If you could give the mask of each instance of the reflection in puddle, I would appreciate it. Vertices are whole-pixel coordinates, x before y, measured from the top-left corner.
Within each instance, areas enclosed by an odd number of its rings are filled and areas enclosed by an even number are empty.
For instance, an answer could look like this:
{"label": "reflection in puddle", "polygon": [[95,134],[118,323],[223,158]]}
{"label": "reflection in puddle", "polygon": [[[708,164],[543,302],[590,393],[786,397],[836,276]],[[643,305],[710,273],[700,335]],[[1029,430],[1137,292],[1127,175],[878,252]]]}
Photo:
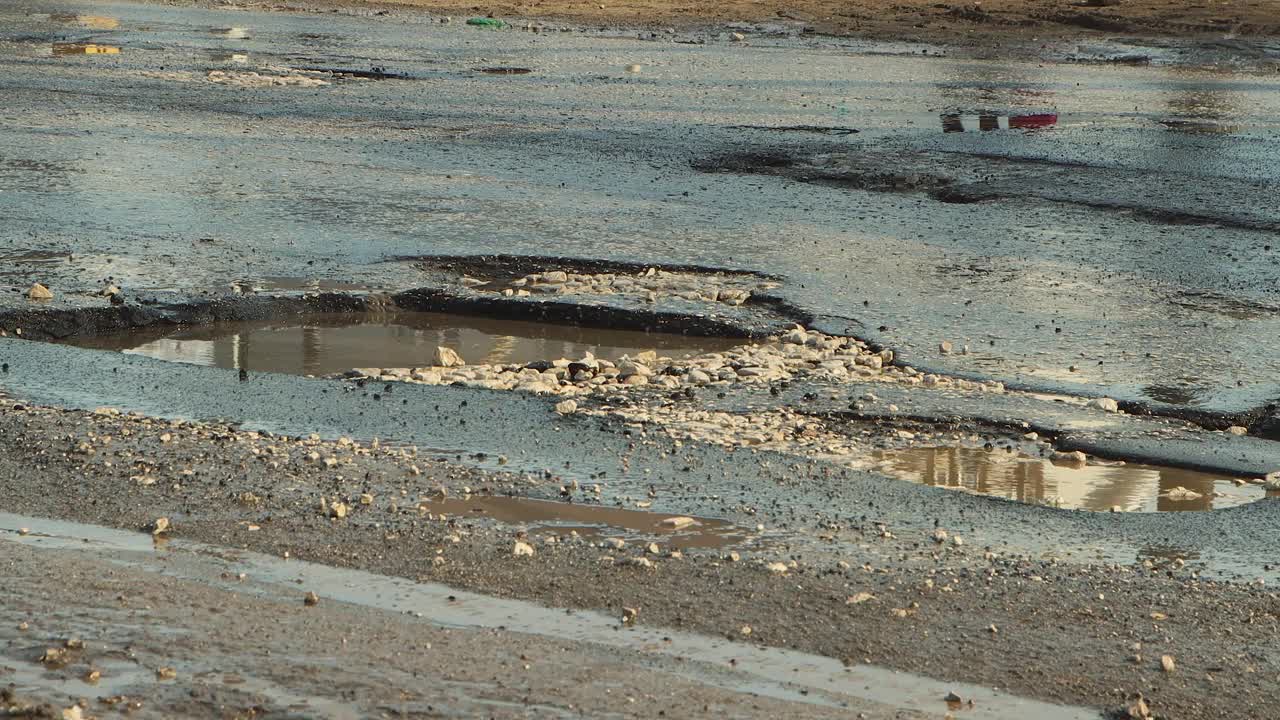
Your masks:
{"label": "reflection in puddle", "polygon": [[212,34],[229,39],[247,39],[249,36],[248,29],[240,27],[231,27],[229,28],[215,28],[211,30]]}
{"label": "reflection in puddle", "polygon": [[52,52],[54,56],[87,55],[116,54],[120,54],[120,48],[116,46],[100,45],[92,43],[52,43]]}
{"label": "reflection in puddle", "polygon": [[248,54],[244,53],[221,51],[214,51],[207,54],[211,61],[219,63],[225,63],[244,64],[248,62]]}
{"label": "reflection in puddle", "polygon": [[503,523],[529,525],[531,534],[549,530],[561,535],[574,531],[586,537],[643,536],[662,536],[664,545],[677,549],[697,547],[715,548],[743,542],[749,537],[749,531],[725,521],[573,503],[490,496],[475,496],[468,499],[442,499],[429,501],[422,506],[430,513],[453,516],[490,518]]}
{"label": "reflection in puddle", "polygon": [[1249,485],[1237,486],[1232,477],[1195,471],[1135,464],[1063,465],[1013,452],[975,448],[932,447],[889,451],[877,453],[878,469],[892,476],[935,486],[958,488],[1035,504],[1050,504],[1065,508],[1104,511],[1117,507],[1130,512],[1205,510],[1234,506],[1262,499],[1264,494],[1260,487]]}
{"label": "reflection in puddle", "polygon": [[675,357],[727,349],[739,343],[733,340],[669,334],[602,330],[431,313],[405,312],[375,315],[318,314],[275,321],[217,323],[193,328],[165,327],[73,341],[81,347],[116,350],[176,362],[260,372],[317,375],[337,373],[358,367],[422,367],[431,365],[437,346],[452,348],[471,364],[518,364],[564,357],[582,357],[587,351],[606,359],[652,350]]}
{"label": "reflection in puddle", "polygon": [[1027,130],[1036,130],[1049,128],[1057,125],[1058,117],[1057,113],[1047,113],[1016,115],[1007,116],[994,114],[964,115],[954,113],[941,115],[943,132],[950,133],[972,131]]}
{"label": "reflection in puddle", "polygon": [[60,14],[52,14],[48,16],[50,20],[66,24],[72,24],[94,29],[105,30],[109,30],[116,29],[119,25],[119,20],[113,17],[94,15]]}

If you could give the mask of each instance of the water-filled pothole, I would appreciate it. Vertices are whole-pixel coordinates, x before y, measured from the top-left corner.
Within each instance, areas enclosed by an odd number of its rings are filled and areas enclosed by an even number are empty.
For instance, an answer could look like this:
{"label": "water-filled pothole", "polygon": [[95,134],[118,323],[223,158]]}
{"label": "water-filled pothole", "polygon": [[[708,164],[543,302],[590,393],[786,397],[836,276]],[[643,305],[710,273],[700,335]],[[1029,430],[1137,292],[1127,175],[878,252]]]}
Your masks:
{"label": "water-filled pothole", "polygon": [[1200,511],[1239,505],[1261,499],[1268,494],[1260,485],[1243,484],[1229,476],[1175,468],[1129,463],[1084,464],[1058,461],[1002,450],[956,447],[924,447],[877,452],[878,469],[888,475],[933,486],[961,489],[1036,504],[1046,504],[1064,508],[1107,511],[1117,508],[1127,512]]}
{"label": "water-filled pothole", "polygon": [[581,357],[588,353],[608,359],[653,349],[666,356],[685,356],[723,350],[740,342],[730,339],[587,328],[421,312],[400,312],[383,314],[326,313],[268,321],[215,323],[192,327],[168,326],[73,340],[80,347],[115,350],[175,362],[259,372],[313,375],[337,374],[355,368],[431,367],[438,346],[453,349],[468,363],[519,364],[564,357]]}
{"label": "water-filled pothole", "polygon": [[541,534],[549,531],[562,535],[574,532],[589,538],[601,537],[660,538],[663,544],[672,548],[718,548],[740,543],[751,537],[748,530],[723,520],[658,513],[597,505],[493,496],[474,496],[466,499],[443,498],[427,502],[425,506],[428,512],[462,517],[489,518],[503,523],[527,525],[531,534]]}
{"label": "water-filled pothole", "polygon": [[117,46],[104,45],[82,42],[56,42],[51,44],[51,51],[54,56],[93,55],[112,55],[121,53],[121,48]]}

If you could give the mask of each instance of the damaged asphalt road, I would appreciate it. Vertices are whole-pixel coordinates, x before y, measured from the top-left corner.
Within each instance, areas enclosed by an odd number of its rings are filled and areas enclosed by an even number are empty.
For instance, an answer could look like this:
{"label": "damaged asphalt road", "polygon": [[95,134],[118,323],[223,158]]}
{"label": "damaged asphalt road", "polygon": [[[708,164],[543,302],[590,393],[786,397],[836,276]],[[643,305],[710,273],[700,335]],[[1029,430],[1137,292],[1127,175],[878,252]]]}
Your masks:
{"label": "damaged asphalt road", "polygon": [[[836,44],[698,45],[515,31],[494,36],[410,13],[391,23],[369,18],[115,6],[118,27],[100,31],[34,15],[18,4],[6,14],[5,87],[11,143],[0,166],[6,189],[0,200],[9,228],[2,279],[20,291],[33,277],[45,280],[65,302],[110,280],[128,291],[222,292],[232,280],[314,276],[396,291],[417,287],[413,268],[382,259],[430,254],[563,256],[764,270],[783,279],[778,295],[818,320],[818,330],[857,333],[924,367],[1076,392],[1242,412],[1278,398],[1274,317],[1277,269],[1270,211],[1277,170],[1275,76],[1212,68],[1087,66],[850,53]],[[855,176],[868,165],[936,177],[969,189],[960,204],[917,194],[799,183],[763,176],[698,171],[732,149],[795,157],[850,155]],[[208,73],[281,77],[311,67],[379,68],[411,79],[302,74],[326,84],[307,86],[213,82]],[[50,43],[71,38],[120,47],[118,55],[49,56]],[[748,129],[742,126],[851,127],[861,132],[842,137]],[[11,261],[32,250],[71,253],[71,260]],[[1005,129],[1011,116],[1051,117],[1029,130]],[[532,68],[529,74],[494,76],[473,69],[507,65]],[[971,347],[968,355],[938,353],[942,340]]]}
{"label": "damaged asphalt road", "polygon": [[[711,37],[481,30],[419,14],[281,13],[128,4],[20,3],[0,10],[0,122],[9,141],[0,150],[0,480],[5,512],[139,531],[165,517],[175,544],[192,541],[459,587],[668,628],[989,687],[1075,709],[1128,708],[1141,691],[1158,717],[1215,719],[1231,697],[1238,717],[1264,717],[1277,692],[1274,500],[1201,513],[1072,512],[911,484],[830,459],[681,435],[651,412],[711,411],[758,425],[783,412],[805,429],[854,436],[851,454],[901,447],[959,427],[991,447],[1034,447],[1223,473],[1248,485],[1280,467],[1275,189],[1280,161],[1277,79],[1262,68],[1004,62],[808,38],[736,43]],[[400,309],[762,341],[803,326],[864,341],[830,379],[804,374],[752,385],[741,363],[700,386],[669,374],[635,391],[579,396],[569,411],[533,394],[383,380],[382,367],[341,380],[186,365],[70,346],[122,331],[342,313],[376,316]],[[458,673],[469,690],[379,704],[403,690],[375,671],[418,630],[393,617],[347,618],[345,605],[324,621],[384,638],[356,648],[359,669],[339,698],[309,677],[337,630],[267,644],[299,653],[280,668],[258,656],[247,672],[260,698],[224,688],[197,696],[150,686],[151,705],[214,718],[232,707],[297,712],[297,697],[330,696],[320,715],[425,712],[648,716],[660,701],[672,715],[784,715],[806,700],[785,687],[764,702],[709,668],[678,697],[658,692],[680,657],[651,666],[629,654],[603,671],[646,707],[595,693],[556,698],[554,671],[512,685],[508,674],[536,661],[498,657],[510,641],[486,642]],[[119,621],[112,585],[82,555],[38,549],[6,525],[7,578],[4,672],[20,677],[34,701],[67,702],[68,692],[32,670],[42,647],[72,634],[107,636]],[[747,539],[730,547],[677,549],[661,537],[599,537],[596,529],[445,515],[429,498],[506,495],[729,522]],[[178,622],[192,604],[252,603],[255,622],[330,607],[219,588],[220,574],[154,587],[159,624]],[[256,625],[214,643],[225,623],[203,617],[188,648],[199,673],[219,672]],[[42,562],[89,580],[81,602],[97,620],[76,626],[68,617],[69,587],[49,587],[20,599]],[[937,686],[918,679],[934,705],[822,705],[835,716],[906,717],[947,711]],[[527,282],[547,271],[624,277],[627,291],[569,292],[568,282]],[[123,630],[107,644],[136,642],[146,663],[170,662],[154,635]],[[580,670],[607,655],[587,639],[565,663]],[[651,273],[711,294],[644,285]],[[445,673],[432,656],[400,672]],[[13,646],[22,622],[44,634]],[[193,424],[122,416],[100,405]],[[1084,402],[1102,395],[1121,401],[1107,410]],[[974,717],[1005,717],[994,700]],[[29,299],[37,281],[53,298]]]}

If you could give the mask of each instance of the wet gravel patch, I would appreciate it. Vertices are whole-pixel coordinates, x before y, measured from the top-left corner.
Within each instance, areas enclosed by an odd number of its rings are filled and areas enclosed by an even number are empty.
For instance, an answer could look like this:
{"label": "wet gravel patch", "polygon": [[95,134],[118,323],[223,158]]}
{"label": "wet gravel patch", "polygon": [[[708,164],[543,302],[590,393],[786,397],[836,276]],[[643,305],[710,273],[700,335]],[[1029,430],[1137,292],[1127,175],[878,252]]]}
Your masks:
{"label": "wet gravel patch", "polygon": [[[896,515],[919,510],[904,503],[852,512],[840,521],[812,517],[805,521],[766,505],[740,518],[767,526],[763,541],[730,551],[688,548],[674,556],[661,543],[628,542],[621,547],[554,532],[520,535],[523,529],[475,519],[441,518],[417,507],[418,498],[440,492],[513,492],[578,497],[583,491],[554,478],[485,471],[414,457],[406,449],[248,434],[227,427],[179,424],[101,413],[15,409],[10,404],[0,416],[0,482],[11,510],[139,530],[167,516],[174,536],[412,578],[429,579],[497,595],[616,612],[623,607],[642,607],[643,621],[884,665],[1003,688],[1041,698],[1105,707],[1119,706],[1127,693],[1141,691],[1167,717],[1217,718],[1223,697],[1260,699],[1276,691],[1276,598],[1265,586],[1200,578],[1195,562],[1168,556],[1117,565],[1079,548],[1036,549],[986,540],[964,513],[1006,508],[993,500],[962,499],[937,523],[898,523]],[[1242,704],[1241,717],[1265,717],[1265,702]],[[1048,518],[1026,508],[1019,515],[1046,531]],[[1177,658],[1177,673],[1161,670],[1163,654]],[[517,541],[535,549],[531,558],[513,554]],[[777,480],[785,488],[792,469],[781,467]],[[659,488],[659,504],[669,508],[668,490]]]}

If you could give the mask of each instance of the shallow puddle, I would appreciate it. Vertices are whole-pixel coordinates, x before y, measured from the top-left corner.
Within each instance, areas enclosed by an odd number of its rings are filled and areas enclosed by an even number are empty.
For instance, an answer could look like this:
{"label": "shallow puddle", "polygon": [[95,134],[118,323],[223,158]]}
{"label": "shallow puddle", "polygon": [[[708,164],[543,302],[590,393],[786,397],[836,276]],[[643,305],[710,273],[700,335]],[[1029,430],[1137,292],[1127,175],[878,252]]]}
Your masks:
{"label": "shallow puddle", "polygon": [[942,129],[945,133],[965,132],[980,132],[1004,130],[1038,130],[1050,128],[1058,123],[1058,115],[1054,113],[1043,113],[1016,115],[979,114],[975,115],[966,115],[953,113],[941,115]]}
{"label": "shallow puddle", "polygon": [[432,313],[405,312],[381,314],[318,314],[271,321],[217,323],[195,327],[146,328],[122,334],[72,340],[73,344],[87,348],[115,350],[169,361],[258,372],[312,375],[326,375],[363,367],[391,368],[431,366],[437,346],[453,349],[469,364],[521,364],[541,360],[582,357],[588,352],[606,360],[651,349],[673,358],[726,349],[739,343],[735,340],[669,334],[603,330]]}
{"label": "shallow puddle", "polygon": [[527,525],[531,535],[553,530],[557,534],[567,534],[572,531],[587,537],[647,536],[661,536],[664,545],[674,548],[718,548],[740,543],[749,538],[749,530],[723,520],[624,509],[597,505],[490,496],[474,496],[468,499],[452,498],[428,501],[425,505],[427,512],[452,516],[483,517],[505,523]]}
{"label": "shallow puddle", "polygon": [[1056,464],[1050,460],[998,449],[990,451],[978,448],[928,447],[877,452],[878,469],[888,475],[933,486],[956,488],[1036,504],[1049,504],[1064,508],[1105,511],[1118,507],[1127,512],[1178,511],[1206,510],[1240,505],[1262,499],[1267,493],[1258,485],[1237,486],[1233,477],[1195,471],[1130,463],[1112,463],[1092,465]]}
{"label": "shallow puddle", "polygon": [[101,45],[92,43],[52,43],[52,55],[57,56],[88,55],[102,55],[119,54],[121,50],[118,46]]}

